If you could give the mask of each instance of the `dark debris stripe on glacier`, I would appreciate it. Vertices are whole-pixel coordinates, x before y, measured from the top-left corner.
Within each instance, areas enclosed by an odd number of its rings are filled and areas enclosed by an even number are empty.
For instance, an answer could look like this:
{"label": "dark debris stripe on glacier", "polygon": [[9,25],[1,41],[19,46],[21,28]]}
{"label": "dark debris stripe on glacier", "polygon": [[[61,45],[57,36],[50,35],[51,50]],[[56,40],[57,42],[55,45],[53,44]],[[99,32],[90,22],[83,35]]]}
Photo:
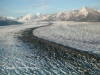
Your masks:
{"label": "dark debris stripe on glacier", "polygon": [[[58,70],[62,72],[65,74],[69,74],[70,73],[75,74],[73,73],[78,74],[91,74],[89,75],[95,74],[99,74],[100,72],[99,72],[100,67],[99,64],[100,66],[100,61],[99,57],[97,57],[94,55],[90,54],[86,52],[82,52],[73,50],[73,48],[71,49],[72,48],[67,48],[63,46],[57,44],[53,42],[50,42],[50,41],[39,38],[33,35],[32,31],[37,28],[38,28],[37,26],[36,28],[32,28],[27,30],[23,32],[22,33],[23,36],[22,37],[18,37],[22,40],[23,40],[23,42],[28,44],[32,50],[33,48],[34,50],[34,45],[36,48],[40,48],[38,50],[40,51],[36,51],[39,56],[40,60],[43,59],[46,61],[45,66],[49,67],[50,68],[46,71],[49,71],[46,73],[50,73],[48,72],[52,70],[51,69],[58,67]],[[55,65],[51,64],[51,63],[53,63],[54,61]],[[31,59],[33,57],[27,57]],[[55,60],[55,61],[53,60],[54,58]],[[50,63],[49,63],[47,62],[52,62]],[[56,72],[57,70],[55,72],[57,73],[59,72]],[[54,67],[55,66],[57,67]]]}

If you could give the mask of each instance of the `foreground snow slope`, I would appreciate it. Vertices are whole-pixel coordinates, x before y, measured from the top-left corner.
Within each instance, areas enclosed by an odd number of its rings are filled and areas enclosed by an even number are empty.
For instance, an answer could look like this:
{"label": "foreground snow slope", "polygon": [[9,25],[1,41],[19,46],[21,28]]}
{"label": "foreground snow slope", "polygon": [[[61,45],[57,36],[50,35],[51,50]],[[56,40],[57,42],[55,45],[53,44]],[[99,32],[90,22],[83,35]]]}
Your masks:
{"label": "foreground snow slope", "polygon": [[54,24],[50,26],[39,28],[34,31],[34,35],[39,36],[37,37],[52,41],[57,43],[62,44],[65,46],[68,46],[79,49],[80,50],[88,51],[94,53],[100,54],[100,23],[96,22],[54,22]]}

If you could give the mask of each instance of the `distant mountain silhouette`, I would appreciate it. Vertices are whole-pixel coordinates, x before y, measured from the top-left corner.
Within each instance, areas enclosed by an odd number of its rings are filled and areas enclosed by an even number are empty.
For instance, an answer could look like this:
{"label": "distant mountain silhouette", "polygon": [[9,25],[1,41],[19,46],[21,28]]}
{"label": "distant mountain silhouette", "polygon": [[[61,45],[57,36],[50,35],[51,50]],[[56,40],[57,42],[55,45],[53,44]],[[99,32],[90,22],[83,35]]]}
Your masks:
{"label": "distant mountain silhouette", "polygon": [[13,20],[8,19],[3,17],[0,17],[0,26],[12,25],[21,24],[20,22]]}

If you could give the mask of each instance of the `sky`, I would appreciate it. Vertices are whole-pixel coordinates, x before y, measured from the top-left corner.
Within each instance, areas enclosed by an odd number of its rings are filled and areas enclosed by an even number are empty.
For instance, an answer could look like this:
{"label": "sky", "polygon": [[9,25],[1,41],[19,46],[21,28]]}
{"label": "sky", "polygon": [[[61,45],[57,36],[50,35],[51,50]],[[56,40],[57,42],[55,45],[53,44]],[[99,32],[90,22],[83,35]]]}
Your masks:
{"label": "sky", "polygon": [[96,9],[100,9],[100,0],[0,0],[0,16],[6,16],[4,17],[9,16],[15,17],[22,16],[29,14],[34,14],[38,13],[45,14],[51,14],[63,11],[67,11],[72,10],[79,9],[83,6],[85,6]]}

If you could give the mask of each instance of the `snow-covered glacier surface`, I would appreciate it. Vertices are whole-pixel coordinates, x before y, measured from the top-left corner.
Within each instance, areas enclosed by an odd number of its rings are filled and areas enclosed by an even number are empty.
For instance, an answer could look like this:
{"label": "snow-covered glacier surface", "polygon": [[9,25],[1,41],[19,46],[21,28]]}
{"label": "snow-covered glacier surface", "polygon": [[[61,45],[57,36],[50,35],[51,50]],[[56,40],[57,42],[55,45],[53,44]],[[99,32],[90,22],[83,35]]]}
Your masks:
{"label": "snow-covered glacier surface", "polygon": [[[56,58],[55,56],[56,50],[53,54],[47,49],[43,49],[45,48],[39,47],[41,46],[35,43],[37,42],[31,42],[33,43],[26,42],[26,39],[30,39],[28,38],[25,39],[25,41],[20,41],[22,40],[17,38],[20,36],[20,37],[22,36],[24,37],[21,31],[26,29],[29,28],[40,27],[38,26],[48,25],[48,23],[36,23],[30,22],[32,23],[25,23],[22,25],[16,25],[4,26],[0,26],[0,75],[95,75],[93,74],[98,75],[100,74],[100,63],[99,63],[94,59],[93,59],[90,61],[84,61],[83,59],[79,59],[71,57],[70,54],[67,58],[66,56],[67,59],[65,60],[61,57],[58,55],[56,55],[60,58]],[[56,23],[56,24],[59,29],[59,26],[63,23]],[[47,31],[44,32],[47,32],[49,31],[47,27]],[[29,33],[25,34],[27,36],[28,34]],[[51,27],[50,25],[51,29],[52,30],[52,26]],[[54,26],[56,27],[57,26],[53,25]],[[53,33],[53,31],[51,31],[52,33]],[[57,34],[57,35],[59,34],[55,32]],[[50,50],[52,50],[51,47]],[[64,26],[63,24],[62,26]],[[73,60],[71,59],[73,58]],[[56,28],[55,29],[56,31]],[[42,31],[43,33],[43,30]],[[63,34],[64,36],[64,33]],[[60,37],[60,34],[59,35]]]}
{"label": "snow-covered glacier surface", "polygon": [[69,46],[80,50],[87,51],[98,54],[100,54],[100,23],[96,22],[54,22],[53,25],[49,26],[36,29],[33,33],[40,38],[41,38],[55,42],[61,44],[65,46]]}

